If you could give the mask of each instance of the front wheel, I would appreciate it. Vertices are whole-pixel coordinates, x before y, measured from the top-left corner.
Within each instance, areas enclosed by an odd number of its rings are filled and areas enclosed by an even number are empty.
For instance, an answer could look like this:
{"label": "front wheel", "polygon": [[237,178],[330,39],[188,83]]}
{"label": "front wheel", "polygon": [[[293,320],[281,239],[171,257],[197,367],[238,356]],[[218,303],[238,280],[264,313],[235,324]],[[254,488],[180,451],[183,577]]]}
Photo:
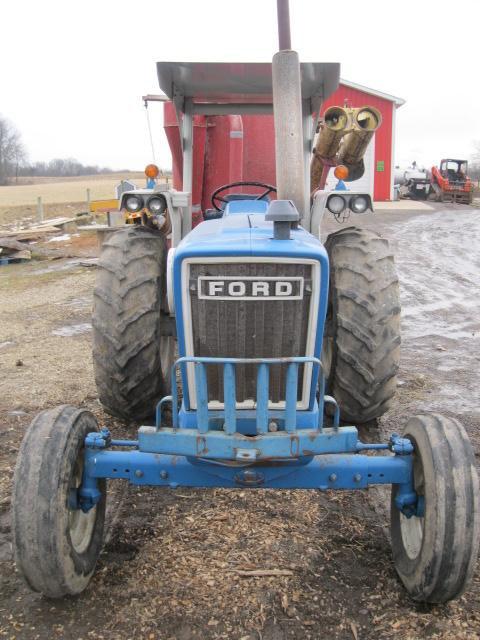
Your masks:
{"label": "front wheel", "polygon": [[63,405],[54,409],[43,411],[32,422],[24,437],[18,456],[14,477],[12,504],[12,521],[13,543],[16,567],[32,589],[52,598],[78,594],[86,588],[92,575],[102,547],[106,500],[105,480],[98,483],[102,496],[100,501],[86,513],[75,507],[77,492],[82,480],[84,440],[87,434],[98,429],[96,419],[90,412],[67,405]]}
{"label": "front wheel", "polygon": [[414,600],[432,603],[443,603],[458,596],[463,592],[472,576],[478,552],[480,522],[478,504],[479,497],[477,476],[472,448],[465,430],[458,421],[435,414],[415,416],[406,424],[405,435],[414,445],[413,464],[414,486],[416,493],[424,502],[423,517],[412,516],[408,518],[394,505],[398,486],[392,486],[391,531],[393,558],[397,573],[411,596]]}

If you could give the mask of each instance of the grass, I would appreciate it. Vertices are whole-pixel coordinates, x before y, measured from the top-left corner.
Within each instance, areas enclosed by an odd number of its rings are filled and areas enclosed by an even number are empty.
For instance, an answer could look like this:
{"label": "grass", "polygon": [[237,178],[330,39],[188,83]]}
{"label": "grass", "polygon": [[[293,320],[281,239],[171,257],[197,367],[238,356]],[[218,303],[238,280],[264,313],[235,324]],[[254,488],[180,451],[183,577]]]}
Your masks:
{"label": "grass", "polygon": [[40,177],[36,178],[19,178],[18,184],[0,187],[0,226],[4,225],[8,226],[20,222],[34,222],[37,218],[37,197],[42,198],[45,219],[57,217],[71,217],[78,213],[87,211],[87,189],[90,189],[90,200],[96,200],[111,199],[115,197],[115,186],[123,179],[128,179],[142,189],[145,185],[145,176],[143,172],[117,172],[117,173],[65,178]]}
{"label": "grass", "polygon": [[143,187],[145,178],[143,173],[139,172],[135,173],[129,173],[88,176],[83,176],[78,178],[36,179],[34,183],[26,184],[19,184],[0,187],[0,209],[22,206],[36,206],[37,198],[41,197],[44,204],[58,204],[87,201],[87,189],[90,189],[90,196],[92,200],[99,199],[110,199],[115,197],[115,187],[121,179],[133,180],[138,187]]}

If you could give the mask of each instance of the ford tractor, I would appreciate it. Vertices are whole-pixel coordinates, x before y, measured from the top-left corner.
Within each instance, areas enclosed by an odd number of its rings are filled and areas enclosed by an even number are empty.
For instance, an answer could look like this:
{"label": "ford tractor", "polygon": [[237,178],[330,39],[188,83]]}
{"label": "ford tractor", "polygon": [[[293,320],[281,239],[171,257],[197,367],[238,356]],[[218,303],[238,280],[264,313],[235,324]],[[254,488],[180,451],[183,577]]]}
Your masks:
{"label": "ford tractor", "polygon": [[[372,231],[348,225],[320,241],[324,215],[360,214],[373,208],[370,195],[346,190],[324,191],[325,175],[334,167],[340,180],[361,175],[365,148],[382,117],[373,109],[334,108],[319,122],[320,107],[340,82],[338,63],[302,63],[290,45],[287,2],[278,0],[280,46],[271,64],[189,63],[158,62],[159,84],[175,115],[182,166],[181,189],[162,186],[123,195],[123,209],[149,210],[155,224],[127,224],[112,230],[102,247],[94,296],[93,359],[99,398],[106,411],[124,421],[141,423],[134,437],[119,440],[86,409],[65,405],[39,413],[26,432],[18,457],[13,488],[13,543],[17,568],[32,589],[54,598],[80,593],[87,587],[102,548],[108,479],[163,488],[204,487],[339,490],[367,489],[370,485],[391,485],[391,537],[394,567],[413,600],[441,603],[461,595],[473,574],[479,541],[478,479],[467,433],[455,418],[420,414],[408,420],[402,435],[394,433],[382,442],[361,441],[356,425],[370,423],[388,411],[395,393],[400,341],[399,286],[389,242]],[[200,223],[192,226],[196,116],[218,117],[217,126],[229,123],[229,139],[240,140],[239,117],[274,113],[276,184],[253,178],[217,184]]]}

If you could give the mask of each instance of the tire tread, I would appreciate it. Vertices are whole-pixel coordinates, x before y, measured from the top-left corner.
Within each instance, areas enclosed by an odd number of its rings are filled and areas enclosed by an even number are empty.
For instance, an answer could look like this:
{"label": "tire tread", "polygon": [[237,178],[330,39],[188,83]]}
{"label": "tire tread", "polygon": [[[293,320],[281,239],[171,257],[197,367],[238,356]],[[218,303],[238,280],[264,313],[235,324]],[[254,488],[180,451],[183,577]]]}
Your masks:
{"label": "tire tread", "polygon": [[168,381],[163,380],[160,356],[160,323],[164,278],[163,272],[166,256],[165,238],[159,233],[143,227],[133,226],[116,232],[103,244],[94,296],[93,329],[93,356],[95,376],[100,402],[109,413],[124,420],[140,420],[152,414],[156,403],[168,390]]}
{"label": "tire tread", "polygon": [[330,260],[330,305],[332,310],[331,329],[327,329],[334,341],[334,354],[327,386],[330,393],[336,398],[341,410],[342,419],[362,423],[378,418],[389,408],[396,389],[396,376],[399,364],[400,322],[399,286],[392,253],[387,240],[372,231],[355,227],[348,227],[328,236],[325,244]]}

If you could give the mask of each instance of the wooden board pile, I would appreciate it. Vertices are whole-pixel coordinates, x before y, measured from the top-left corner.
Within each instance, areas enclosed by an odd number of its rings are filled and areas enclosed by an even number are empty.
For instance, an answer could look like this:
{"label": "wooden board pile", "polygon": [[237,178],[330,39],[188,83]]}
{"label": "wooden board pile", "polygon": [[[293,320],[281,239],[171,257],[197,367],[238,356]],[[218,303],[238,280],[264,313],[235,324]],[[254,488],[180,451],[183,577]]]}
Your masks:
{"label": "wooden board pile", "polygon": [[20,242],[12,238],[0,238],[0,265],[23,262],[31,259],[31,251],[28,244]]}
{"label": "wooden board pile", "polygon": [[[76,223],[74,218],[55,218],[37,224],[25,229],[12,229],[4,231],[0,229],[0,266],[3,265],[28,261],[32,259],[32,251],[28,242],[42,240],[47,236],[69,232],[76,231]],[[34,252],[43,254],[50,253],[36,248]]]}

